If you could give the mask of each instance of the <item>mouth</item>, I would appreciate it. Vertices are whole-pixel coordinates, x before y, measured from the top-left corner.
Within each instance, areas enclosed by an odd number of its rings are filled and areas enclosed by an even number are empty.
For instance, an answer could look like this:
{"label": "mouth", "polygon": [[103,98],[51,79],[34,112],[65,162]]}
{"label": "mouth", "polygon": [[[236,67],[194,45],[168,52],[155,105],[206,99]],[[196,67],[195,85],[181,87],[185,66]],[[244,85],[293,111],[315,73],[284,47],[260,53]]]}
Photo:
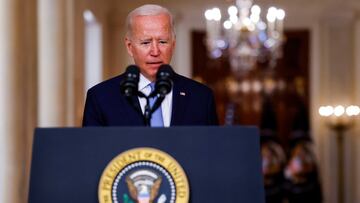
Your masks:
{"label": "mouth", "polygon": [[161,61],[157,61],[159,62],[148,62],[146,63],[149,68],[156,70],[160,67],[161,64],[162,66],[163,62]]}
{"label": "mouth", "polygon": [[156,62],[147,62],[148,65],[160,65],[164,63],[162,61],[158,61]]}

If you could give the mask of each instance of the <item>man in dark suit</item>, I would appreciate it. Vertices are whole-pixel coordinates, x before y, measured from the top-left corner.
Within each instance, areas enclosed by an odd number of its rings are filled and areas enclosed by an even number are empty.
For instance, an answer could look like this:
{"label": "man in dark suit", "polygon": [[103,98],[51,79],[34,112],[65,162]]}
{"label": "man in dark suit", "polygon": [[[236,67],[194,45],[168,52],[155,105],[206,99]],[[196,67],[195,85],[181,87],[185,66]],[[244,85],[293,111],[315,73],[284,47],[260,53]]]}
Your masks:
{"label": "man in dark suit", "polygon": [[[152,90],[151,84],[156,80],[156,74],[161,64],[169,64],[175,47],[175,35],[172,15],[167,9],[157,5],[144,5],[130,12],[127,18],[127,33],[125,38],[125,42],[128,52],[140,70],[139,90],[147,96]],[[206,86],[192,80],[179,75],[175,73],[172,78],[173,82],[173,89],[166,96],[160,107],[152,116],[160,121],[151,121],[151,126],[159,126],[194,125],[217,125],[218,121],[216,113],[216,109],[212,91]],[[126,78],[124,74],[118,76],[103,82],[88,90],[83,119],[83,126],[138,126],[145,125],[143,114],[146,101],[144,98],[132,98],[136,108],[120,93],[120,82]],[[156,114],[160,116],[154,116]]]}

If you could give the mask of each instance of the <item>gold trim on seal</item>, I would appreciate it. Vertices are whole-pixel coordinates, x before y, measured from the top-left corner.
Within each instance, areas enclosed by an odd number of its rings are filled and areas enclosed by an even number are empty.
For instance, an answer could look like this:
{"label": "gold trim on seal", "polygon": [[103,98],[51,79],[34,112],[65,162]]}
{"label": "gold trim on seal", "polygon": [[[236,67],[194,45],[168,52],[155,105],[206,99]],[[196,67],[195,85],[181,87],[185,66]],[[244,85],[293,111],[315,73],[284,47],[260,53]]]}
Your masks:
{"label": "gold trim on seal", "polygon": [[141,161],[148,161],[153,162],[161,166],[168,171],[174,181],[176,190],[176,196],[175,203],[188,203],[189,197],[189,186],[187,178],[185,173],[183,169],[177,161],[172,157],[168,154],[164,152],[157,149],[151,148],[135,148],[124,152],[115,157],[107,166],[103,172],[99,183],[98,190],[98,197],[100,203],[113,203],[112,198],[112,187],[116,177],[125,167],[133,163]]}

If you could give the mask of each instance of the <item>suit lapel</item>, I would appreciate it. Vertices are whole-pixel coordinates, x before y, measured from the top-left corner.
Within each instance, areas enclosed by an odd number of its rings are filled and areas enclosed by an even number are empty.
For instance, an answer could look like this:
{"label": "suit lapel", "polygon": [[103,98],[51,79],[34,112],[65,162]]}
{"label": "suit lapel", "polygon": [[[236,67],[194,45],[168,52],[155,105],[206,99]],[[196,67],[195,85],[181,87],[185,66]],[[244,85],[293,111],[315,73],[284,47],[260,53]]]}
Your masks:
{"label": "suit lapel", "polygon": [[127,115],[125,119],[130,120],[132,121],[129,123],[132,123],[136,125],[144,125],[144,122],[142,113],[139,101],[137,97],[138,96],[133,96],[128,99],[125,96],[121,95],[121,98],[123,105],[119,105],[119,106],[126,107],[121,109],[125,114],[126,115]]}
{"label": "suit lapel", "polygon": [[[120,100],[120,104],[118,105],[121,109],[120,108],[120,112],[124,112],[124,115],[127,115],[125,119],[129,121],[125,122],[125,123],[129,122],[130,124],[137,125],[142,125],[146,124],[144,122],[143,116],[138,98],[137,96],[133,96],[129,98],[127,98],[119,92]],[[120,81],[116,84],[121,84],[121,82],[124,78],[125,77],[124,74],[122,74],[119,79]]]}
{"label": "suit lapel", "polygon": [[176,74],[174,77],[173,95],[172,110],[171,122],[170,125],[172,126],[177,125],[181,125],[183,120],[184,113],[186,108],[186,95],[183,94],[187,91],[185,90],[183,86],[180,79]]}
{"label": "suit lapel", "polygon": [[132,104],[136,104],[132,107],[134,108],[135,108],[135,109],[138,113],[142,115],[142,112],[139,100],[137,96],[132,96],[131,99]]}
{"label": "suit lapel", "polygon": [[[133,96],[132,98],[131,96],[132,104],[134,104],[136,105],[132,106],[132,109],[137,112],[136,113],[137,116],[134,118],[136,122],[140,122],[140,123],[144,124],[144,119],[140,104],[139,100],[137,96]],[[129,115],[131,115],[130,113]]]}

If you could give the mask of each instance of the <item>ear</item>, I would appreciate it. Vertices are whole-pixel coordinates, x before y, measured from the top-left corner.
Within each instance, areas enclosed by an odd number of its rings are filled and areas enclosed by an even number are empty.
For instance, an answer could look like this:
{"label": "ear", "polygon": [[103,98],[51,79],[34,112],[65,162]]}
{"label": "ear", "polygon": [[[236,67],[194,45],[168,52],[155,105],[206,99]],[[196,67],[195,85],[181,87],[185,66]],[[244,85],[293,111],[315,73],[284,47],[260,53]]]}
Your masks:
{"label": "ear", "polygon": [[125,37],[125,45],[127,49],[128,54],[132,57],[133,57],[132,44],[131,40],[127,37]]}
{"label": "ear", "polygon": [[176,43],[176,38],[174,38],[173,43],[173,48],[175,51]]}

